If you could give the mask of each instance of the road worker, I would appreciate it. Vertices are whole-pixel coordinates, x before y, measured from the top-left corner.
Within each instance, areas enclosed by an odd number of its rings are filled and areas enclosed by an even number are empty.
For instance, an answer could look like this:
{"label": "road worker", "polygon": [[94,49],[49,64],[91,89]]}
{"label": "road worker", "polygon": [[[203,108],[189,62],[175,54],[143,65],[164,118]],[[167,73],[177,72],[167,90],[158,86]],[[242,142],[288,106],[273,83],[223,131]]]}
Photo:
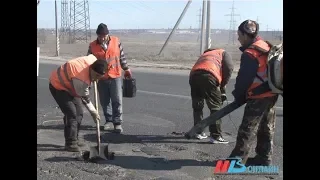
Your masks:
{"label": "road worker", "polygon": [[88,54],[92,54],[98,58],[106,60],[108,63],[108,71],[98,82],[98,89],[100,102],[103,110],[106,122],[102,128],[105,130],[112,130],[117,133],[123,132],[122,123],[123,119],[122,100],[122,70],[125,70],[124,77],[127,78],[131,78],[132,76],[131,72],[127,64],[126,60],[121,43],[118,37],[109,35],[109,31],[107,25],[100,23],[96,31],[97,39],[89,44]]}
{"label": "road worker", "polygon": [[104,60],[99,60],[93,55],[86,56],[80,57],[70,60],[56,70],[51,73],[49,87],[51,93],[64,115],[63,119],[64,123],[65,148],[67,151],[76,152],[80,152],[80,147],[85,145],[84,143],[80,142],[78,137],[79,133],[79,129],[82,121],[83,115],[83,103],[90,113],[94,121],[100,120],[100,117],[96,109],[93,105],[90,99],[89,92],[89,88],[92,82],[102,77],[106,72],[107,62]]}
{"label": "road worker", "polygon": [[[193,113],[194,125],[203,119],[203,115],[204,101],[205,99],[211,114],[219,110],[226,99],[226,87],[232,74],[234,66],[231,55],[223,49],[208,49],[203,53],[193,67],[190,73],[189,82],[191,89],[191,93]],[[216,123],[209,126],[210,136],[210,143],[223,143],[225,144],[229,142],[222,137],[221,123],[221,119],[215,122]],[[208,136],[203,132],[198,132],[195,138],[200,139],[204,139]]]}
{"label": "road worker", "polygon": [[[271,158],[273,150],[273,141],[276,115],[274,107],[279,95],[277,95],[272,93],[270,89],[268,88],[261,92],[253,91],[255,87],[257,87],[263,83],[268,81],[267,74],[267,57],[270,47],[262,38],[258,36],[259,28],[259,24],[252,20],[246,20],[239,25],[238,30],[238,39],[241,45],[240,51],[242,51],[240,67],[236,81],[234,90],[232,93],[237,103],[241,104],[246,103],[242,122],[239,128],[237,138],[236,144],[229,157],[238,157],[242,158],[242,162],[243,164],[247,163],[257,165],[269,165],[271,162]],[[248,160],[248,155],[254,140],[255,135],[257,138],[257,144],[255,149],[256,155],[255,157]]]}

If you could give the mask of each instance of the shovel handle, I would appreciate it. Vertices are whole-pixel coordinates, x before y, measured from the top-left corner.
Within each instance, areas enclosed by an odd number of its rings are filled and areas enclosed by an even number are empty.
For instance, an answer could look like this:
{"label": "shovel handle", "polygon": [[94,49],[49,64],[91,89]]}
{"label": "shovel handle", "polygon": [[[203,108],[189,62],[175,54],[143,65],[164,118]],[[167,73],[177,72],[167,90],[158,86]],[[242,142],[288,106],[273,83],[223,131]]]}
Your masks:
{"label": "shovel handle", "polygon": [[[98,119],[96,122],[97,141],[97,145],[98,149],[97,148],[99,155],[100,153],[100,123]],[[98,100],[97,85],[97,81],[92,82],[94,83],[94,95],[95,103],[95,107],[98,113],[99,113],[98,108],[99,104],[98,106]]]}
{"label": "shovel handle", "polygon": [[95,107],[98,112],[98,99],[97,86],[97,81],[95,81],[93,82],[94,86],[94,93]]}

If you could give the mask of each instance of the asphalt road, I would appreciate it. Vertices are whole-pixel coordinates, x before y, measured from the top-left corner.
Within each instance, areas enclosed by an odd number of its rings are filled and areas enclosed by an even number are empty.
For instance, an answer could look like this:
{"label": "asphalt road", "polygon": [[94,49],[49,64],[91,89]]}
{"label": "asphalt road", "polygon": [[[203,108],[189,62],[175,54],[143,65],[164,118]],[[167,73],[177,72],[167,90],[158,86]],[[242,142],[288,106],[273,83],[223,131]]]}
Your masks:
{"label": "asphalt road", "polygon": [[[282,179],[283,141],[282,97],[277,104],[277,120],[274,144],[274,151],[273,164],[280,167],[280,175],[273,176],[259,175],[243,175],[213,176],[213,171],[216,159],[228,157],[235,144],[236,133],[243,114],[243,107],[242,107],[223,118],[223,129],[226,138],[231,142],[226,145],[216,145],[210,144],[205,140],[186,140],[179,133],[188,131],[193,124],[189,85],[186,73],[168,73],[167,69],[158,70],[156,73],[137,68],[131,68],[137,81],[138,92],[136,98],[123,98],[124,120],[124,133],[119,135],[103,131],[102,138],[103,143],[109,143],[110,150],[116,153],[116,159],[97,164],[83,162],[76,159],[79,154],[63,151],[64,144],[62,114],[53,99],[48,89],[48,79],[50,72],[58,67],[58,65],[48,64],[40,64],[40,68],[38,80],[38,113],[37,117],[38,133],[37,167],[38,179],[82,179],[86,180],[95,179],[137,179],[141,180],[150,179],[184,179],[189,180],[214,179]],[[88,147],[95,145],[95,134],[94,123],[87,112],[83,120],[83,125],[80,132],[81,137],[88,143]],[[234,84],[233,79],[227,87],[228,97],[232,102],[231,92]],[[209,115],[209,111],[205,109],[205,116]]]}

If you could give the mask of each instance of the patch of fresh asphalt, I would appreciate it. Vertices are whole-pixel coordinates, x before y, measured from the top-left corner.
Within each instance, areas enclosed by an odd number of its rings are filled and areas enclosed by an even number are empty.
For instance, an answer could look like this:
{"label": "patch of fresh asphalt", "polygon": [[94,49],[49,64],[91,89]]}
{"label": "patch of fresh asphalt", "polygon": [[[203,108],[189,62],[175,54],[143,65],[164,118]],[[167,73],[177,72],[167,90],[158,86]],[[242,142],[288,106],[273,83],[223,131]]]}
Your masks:
{"label": "patch of fresh asphalt", "polygon": [[[164,68],[162,74],[159,70],[154,72],[137,68],[131,68],[137,81],[138,92],[136,98],[124,98],[123,103],[124,115],[124,133],[119,135],[103,131],[102,138],[103,143],[109,143],[110,150],[116,153],[115,159],[97,164],[81,162],[74,158],[79,154],[63,151],[64,142],[63,133],[62,114],[50,94],[47,79],[51,71],[59,66],[48,64],[40,64],[40,70],[38,80],[38,114],[37,118],[38,130],[38,179],[142,179],[211,179],[216,159],[227,157],[234,146],[237,130],[243,114],[243,107],[236,110],[229,116],[224,117],[222,127],[226,137],[231,143],[224,145],[215,145],[207,143],[207,140],[185,140],[179,133],[188,131],[193,123],[192,118],[191,99],[186,97],[190,95],[187,73],[167,73]],[[274,147],[274,164],[279,166],[282,173],[283,132],[282,108],[278,108]],[[95,144],[95,133],[94,124],[89,115],[85,113],[80,133],[81,137],[88,143],[87,149]],[[214,176],[215,179],[282,179],[282,175],[270,177],[266,176]],[[230,93],[233,88],[234,79],[228,86],[228,96],[232,101]],[[282,107],[282,99],[279,99],[277,106]],[[205,116],[209,113],[205,108]]]}

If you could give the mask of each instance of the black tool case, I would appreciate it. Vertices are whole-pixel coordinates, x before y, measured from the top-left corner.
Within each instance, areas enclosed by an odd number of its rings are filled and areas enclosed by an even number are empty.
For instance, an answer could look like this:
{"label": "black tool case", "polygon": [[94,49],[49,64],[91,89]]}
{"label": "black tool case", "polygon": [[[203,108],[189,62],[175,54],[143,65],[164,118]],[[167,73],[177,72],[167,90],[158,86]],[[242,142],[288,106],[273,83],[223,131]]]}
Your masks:
{"label": "black tool case", "polygon": [[131,79],[125,78],[123,80],[123,87],[122,85],[123,91],[123,97],[127,97],[131,98],[136,96],[136,90],[137,92],[136,83],[136,79],[134,78],[129,78]]}

